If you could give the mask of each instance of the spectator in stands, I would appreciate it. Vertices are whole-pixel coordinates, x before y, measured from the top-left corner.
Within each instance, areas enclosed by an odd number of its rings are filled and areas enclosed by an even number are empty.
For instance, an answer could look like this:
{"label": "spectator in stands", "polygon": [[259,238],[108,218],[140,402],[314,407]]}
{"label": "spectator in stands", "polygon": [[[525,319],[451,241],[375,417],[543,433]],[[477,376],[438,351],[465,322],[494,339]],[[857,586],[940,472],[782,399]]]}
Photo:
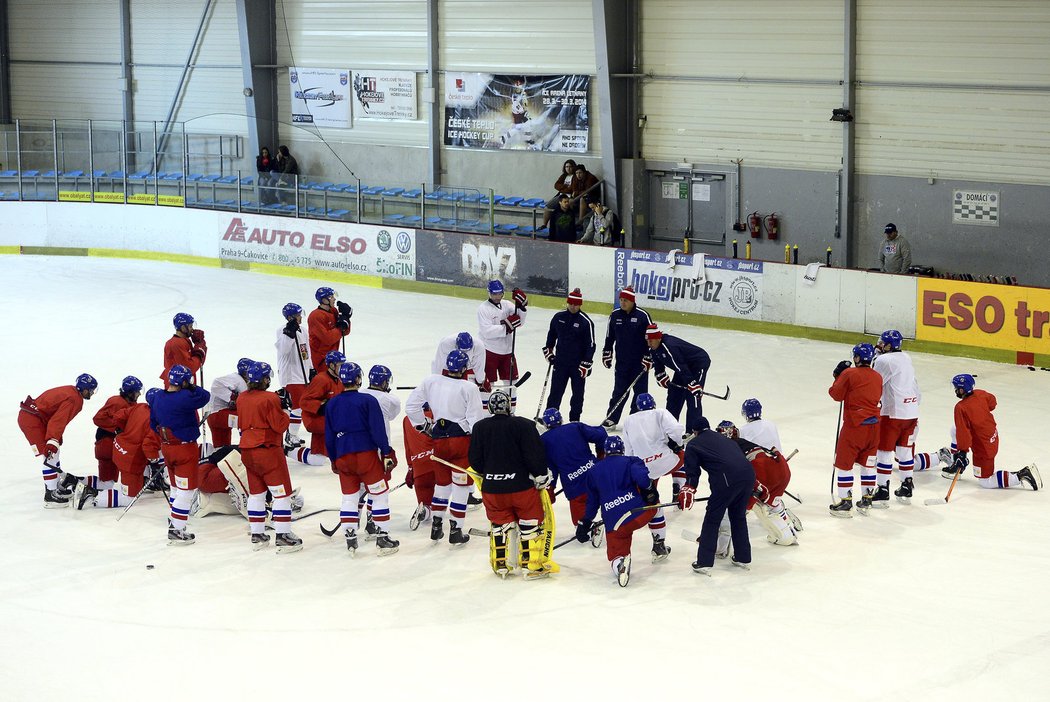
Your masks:
{"label": "spectator in stands", "polygon": [[257,174],[257,180],[260,202],[263,204],[270,204],[276,200],[273,191],[269,187],[277,180],[273,173],[277,168],[277,161],[272,157],[268,148],[264,146],[261,148],[256,160]]}
{"label": "spectator in stands", "polygon": [[573,180],[575,176],[576,162],[570,158],[563,163],[563,170],[553,185],[557,193],[552,199],[547,202],[542,226],[546,227],[555,210],[559,205],[562,194],[568,194],[571,198]]}
{"label": "spectator in stands", "polygon": [[559,241],[569,243],[575,242],[577,238],[576,218],[571,198],[568,193],[562,193],[558,200],[558,209],[552,213],[549,223],[549,229],[548,240],[553,241]]}
{"label": "spectator in stands", "polygon": [[599,181],[595,175],[587,171],[586,167],[582,164],[577,164],[575,168],[574,177],[572,184],[572,197],[574,202],[578,204],[579,212],[578,219],[581,220],[586,216],[587,210],[587,205],[585,198],[590,195],[598,195],[597,188]]}
{"label": "spectator in stands", "polygon": [[608,207],[603,206],[599,197],[595,195],[587,198],[591,214],[584,233],[577,243],[594,244],[602,246],[615,244],[619,238],[621,228],[618,216]]}
{"label": "spectator in stands", "polygon": [[896,225],[889,222],[884,228],[885,238],[881,245],[879,256],[880,270],[886,273],[907,274],[912,264],[910,245],[908,241],[898,233]]}
{"label": "spectator in stands", "polygon": [[[287,145],[280,145],[278,148],[277,162],[280,175],[277,185],[293,188],[297,186],[297,178],[299,174],[299,167],[296,159],[290,153]],[[291,200],[293,197],[281,198]]]}

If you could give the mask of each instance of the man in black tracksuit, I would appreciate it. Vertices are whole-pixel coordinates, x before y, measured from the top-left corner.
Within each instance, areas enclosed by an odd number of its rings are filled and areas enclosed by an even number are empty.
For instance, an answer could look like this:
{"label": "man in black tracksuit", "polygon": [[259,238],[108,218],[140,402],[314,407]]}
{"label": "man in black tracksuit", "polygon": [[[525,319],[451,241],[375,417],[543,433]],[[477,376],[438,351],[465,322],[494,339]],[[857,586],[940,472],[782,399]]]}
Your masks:
{"label": "man in black tracksuit", "polygon": [[[643,374],[643,359],[649,355],[646,339],[646,331],[652,321],[648,313],[636,306],[634,289],[630,285],[619,292],[620,307],[611,313],[601,361],[606,368],[612,368],[615,348],[615,363],[614,386],[609,405],[608,419],[601,425],[607,429],[613,427],[619,422],[624,405],[630,404],[630,413],[637,411],[635,401],[640,393],[648,392],[648,373]],[[631,387],[631,383],[637,379],[633,386],[633,397],[628,401],[615,404]]]}
{"label": "man in black tracksuit", "polygon": [[579,421],[582,413],[586,377],[590,374],[596,346],[593,321],[581,309],[583,301],[581,290],[577,287],[566,297],[567,309],[554,315],[551,321],[543,353],[545,357],[553,366],[550,390],[546,407],[559,409],[567,383],[571,382],[571,394],[569,416],[569,422]]}
{"label": "man in black tracksuit", "polygon": [[709,575],[714,562],[720,526],[724,516],[728,518],[734,552],[733,563],[746,569],[752,560],[746,519],[748,503],[754,489],[755,471],[736,442],[711,429],[707,419],[702,416],[688,428],[696,434],[686,445],[684,464],[687,482],[678,495],[678,509],[691,509],[702,468],[708,472],[711,493],[702,525],[696,562],[692,564],[695,572]]}
{"label": "man in black tracksuit", "polygon": [[[663,334],[654,323],[648,329],[646,335],[657,382],[662,387],[667,388],[666,409],[678,420],[684,404],[686,408],[686,426],[690,427],[703,415],[701,401],[708,370],[711,364],[710,356],[704,349],[671,335]],[[668,372],[674,373],[670,378]]]}
{"label": "man in black tracksuit", "polygon": [[512,568],[507,565],[508,532],[517,524],[521,541],[521,565],[527,577],[546,575],[541,543],[544,508],[539,492],[551,484],[552,477],[548,468],[545,447],[532,420],[510,415],[510,397],[503,390],[496,390],[489,397],[488,408],[492,416],[481,420],[473,425],[468,457],[473,470],[482,476],[481,491],[487,516],[491,524],[490,541],[490,561],[495,574],[505,577]]}

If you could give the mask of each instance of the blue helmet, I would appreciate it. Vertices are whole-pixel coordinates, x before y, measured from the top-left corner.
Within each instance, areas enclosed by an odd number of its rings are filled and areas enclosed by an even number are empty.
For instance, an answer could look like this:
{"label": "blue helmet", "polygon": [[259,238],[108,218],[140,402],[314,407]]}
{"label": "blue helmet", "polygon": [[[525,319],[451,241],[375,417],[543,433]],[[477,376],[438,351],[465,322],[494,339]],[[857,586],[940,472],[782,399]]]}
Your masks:
{"label": "blue helmet", "polygon": [[449,372],[456,373],[461,373],[466,370],[469,360],[467,354],[460,350],[453,350],[446,356],[446,367]]}
{"label": "blue helmet", "polygon": [[902,334],[896,330],[888,330],[883,332],[880,336],[879,342],[883,347],[894,350],[900,350],[903,339]]}
{"label": "blue helmet", "polygon": [[172,366],[168,373],[168,381],[171,386],[181,386],[183,382],[191,379],[193,374],[188,367],[177,364]]}
{"label": "blue helmet", "polygon": [[867,343],[861,343],[853,346],[853,355],[858,358],[859,362],[866,365],[870,364],[876,355],[874,345]]}
{"label": "blue helmet", "polygon": [[141,380],[134,376],[129,375],[122,380],[121,387],[121,394],[130,394],[141,391],[143,387],[143,384]]}
{"label": "blue helmet", "polygon": [[368,375],[369,385],[375,387],[381,387],[392,379],[392,373],[389,368],[383,365],[375,365],[371,367]]}
{"label": "blue helmet", "polygon": [[756,398],[749,398],[742,403],[741,410],[741,415],[750,421],[761,419],[762,411],[762,405]]}
{"label": "blue helmet", "polygon": [[604,443],[604,450],[607,455],[622,455],[625,451],[625,445],[623,440],[621,437],[613,435],[607,437]]}
{"label": "blue helmet", "polygon": [[163,392],[160,388],[152,388],[146,391],[145,396],[146,403],[151,406],[157,394]]}
{"label": "blue helmet", "polygon": [[491,295],[499,294],[503,294],[505,291],[503,284],[498,280],[493,280],[488,283],[488,293]]}
{"label": "blue helmet", "polygon": [[962,389],[966,395],[972,393],[975,387],[975,380],[973,376],[969,374],[957,374],[952,379],[952,385],[957,389]]}
{"label": "blue helmet", "polygon": [[187,325],[191,325],[195,323],[193,316],[187,313],[183,313],[179,312],[173,318],[173,324],[175,329],[177,330],[183,326]]}
{"label": "blue helmet", "polygon": [[246,371],[248,383],[261,383],[263,379],[272,375],[272,370],[271,365],[265,362],[251,362]]}
{"label": "blue helmet", "polygon": [[722,420],[717,426],[716,430],[720,433],[728,438],[734,439],[739,436],[739,432],[734,423],[728,420]]}
{"label": "blue helmet", "polygon": [[352,385],[361,383],[362,374],[362,370],[359,365],[353,362],[346,362],[341,365],[338,372],[340,380],[344,385]]}
{"label": "blue helmet", "polygon": [[474,345],[473,339],[469,333],[464,331],[458,334],[456,338],[456,347],[462,351],[467,351],[473,349]]}
{"label": "blue helmet", "polygon": [[285,305],[282,309],[282,314],[285,318],[289,318],[302,313],[303,309],[300,305],[290,302]]}
{"label": "blue helmet", "polygon": [[325,286],[317,289],[315,293],[315,298],[319,304],[323,299],[330,297],[336,296],[336,293],[333,288]]}
{"label": "blue helmet", "polygon": [[641,393],[636,398],[635,403],[638,410],[646,410],[655,409],[656,405],[655,398],[649,393]]}
{"label": "blue helmet", "polygon": [[243,376],[248,373],[251,366],[256,362],[249,358],[245,357],[240,359],[237,364],[237,373]]}
{"label": "blue helmet", "polygon": [[337,363],[341,364],[346,362],[346,357],[342,352],[333,350],[326,354],[324,360],[326,365]]}
{"label": "blue helmet", "polygon": [[92,375],[85,373],[78,376],[75,382],[75,386],[78,391],[91,390],[95,390],[98,385],[97,381]]}
{"label": "blue helmet", "polygon": [[548,428],[556,427],[563,423],[563,418],[558,408],[551,407],[543,411],[542,418],[543,424]]}

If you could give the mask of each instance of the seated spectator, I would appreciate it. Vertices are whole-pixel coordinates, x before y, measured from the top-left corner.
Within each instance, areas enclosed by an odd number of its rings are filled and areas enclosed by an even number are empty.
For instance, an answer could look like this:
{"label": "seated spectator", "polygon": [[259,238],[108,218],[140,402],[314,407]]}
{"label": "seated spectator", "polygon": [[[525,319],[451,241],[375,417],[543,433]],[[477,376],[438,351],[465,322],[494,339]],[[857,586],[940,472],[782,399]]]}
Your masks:
{"label": "seated spectator", "polygon": [[[287,145],[279,145],[278,150],[277,163],[280,176],[277,185],[282,186],[287,186],[294,189],[297,185],[297,179],[300,172],[297,160],[290,153]],[[292,196],[287,198],[282,197],[282,199],[292,200]]]}
{"label": "seated spectator", "polygon": [[257,176],[257,183],[259,191],[259,196],[261,204],[269,204],[277,200],[272,190],[268,187],[274,184],[277,179],[273,174],[277,167],[276,159],[271,156],[268,147],[263,146],[256,160]]}
{"label": "seated spectator", "polygon": [[558,209],[552,213],[549,223],[549,241],[559,241],[569,243],[575,242],[577,237],[576,218],[571,199],[567,192],[559,195],[558,204]]}
{"label": "seated spectator", "polygon": [[546,227],[556,207],[558,207],[562,195],[567,194],[571,196],[573,179],[575,175],[576,164],[574,160],[570,159],[563,162],[563,170],[553,185],[557,193],[552,199],[547,202],[542,226]]}
{"label": "seated spectator", "polygon": [[886,237],[880,246],[879,261],[881,272],[907,275],[912,264],[910,245],[908,241],[898,233],[896,226],[892,223],[888,223],[883,230]]}
{"label": "seated spectator", "polygon": [[587,215],[587,204],[585,198],[589,196],[595,196],[599,195],[597,187],[599,182],[596,176],[589,172],[583,164],[577,164],[575,168],[574,177],[572,184],[572,197],[574,202],[578,203],[579,213],[577,218],[581,220]]}
{"label": "seated spectator", "polygon": [[618,217],[609,207],[604,207],[598,197],[588,198],[588,205],[592,213],[589,219],[583,237],[576,243],[593,244],[602,246],[615,244],[619,239],[621,232],[621,225]]}

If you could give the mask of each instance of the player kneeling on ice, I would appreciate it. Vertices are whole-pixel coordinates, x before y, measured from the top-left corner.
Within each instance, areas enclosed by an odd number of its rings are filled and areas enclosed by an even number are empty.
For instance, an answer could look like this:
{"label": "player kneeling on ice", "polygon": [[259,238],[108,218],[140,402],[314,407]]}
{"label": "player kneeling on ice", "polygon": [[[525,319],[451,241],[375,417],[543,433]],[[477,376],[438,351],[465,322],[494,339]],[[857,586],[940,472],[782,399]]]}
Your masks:
{"label": "player kneeling on ice", "polygon": [[488,409],[492,416],[479,420],[473,428],[468,456],[472,469],[482,477],[481,488],[484,507],[491,525],[490,540],[490,563],[495,573],[504,579],[513,569],[507,558],[509,534],[517,526],[520,539],[520,565],[526,578],[544,576],[554,571],[543,543],[546,534],[544,529],[546,488],[550,485],[552,477],[547,465],[544,447],[533,421],[511,415],[510,398],[506,392],[497,389],[489,396]]}
{"label": "player kneeling on ice", "polygon": [[962,473],[970,462],[966,454],[972,450],[973,456],[973,472],[982,488],[1006,488],[1024,486],[1036,491],[1043,486],[1041,476],[1035,464],[1023,468],[1015,472],[995,469],[995,459],[1000,443],[996,423],[992,414],[997,402],[993,394],[975,387],[974,376],[960,373],[952,378],[952,385],[959,400],[954,409],[953,445],[951,449],[941,449],[942,454],[951,454],[951,465],[941,472],[944,477],[953,478],[956,473]]}
{"label": "player kneeling on ice", "polygon": [[302,539],[291,532],[292,488],[286,459],[283,449],[283,437],[289,426],[289,418],[282,407],[281,398],[269,391],[272,372],[270,364],[255,361],[247,370],[248,389],[240,394],[235,402],[241,434],[240,453],[247,471],[249,494],[247,507],[253,550],[259,550],[269,545],[269,536],[265,532],[267,490],[272,496],[272,521],[276,534],[277,553],[291,553],[302,549]]}
{"label": "player kneeling on ice", "polygon": [[[746,508],[754,513],[767,531],[767,541],[773,544],[787,546],[798,544],[795,523],[801,524],[781,500],[791,478],[788,462],[778,449],[768,449],[740,437],[737,427],[730,421],[724,420],[717,426],[718,432],[737,443],[754,469],[756,478],[752,495]],[[720,529],[719,542],[716,551],[720,553],[728,549],[728,522],[724,519],[722,526],[725,530]]]}
{"label": "player kneeling on ice", "polygon": [[[606,530],[606,551],[613,573],[621,587],[626,587],[629,581],[631,568],[631,544],[634,532],[648,524],[656,510],[646,508],[658,503],[658,493],[643,462],[637,456],[624,456],[625,444],[619,436],[609,436],[605,442],[604,449],[606,457],[598,462],[586,473],[587,501],[585,512],[576,529],[576,537],[582,544],[591,538],[592,524],[600,507]],[[665,553],[653,555],[653,562],[665,560],[671,549],[667,548]]]}
{"label": "player kneeling on ice", "polygon": [[372,518],[377,529],[376,540],[378,556],[390,555],[397,552],[400,542],[389,537],[388,528],[390,518],[388,481],[397,462],[395,451],[389,444],[384,417],[379,402],[375,397],[359,392],[362,384],[362,370],[358,364],[350,362],[341,365],[338,372],[345,391],[329,400],[325,409],[325,441],[333,472],[339,476],[342,498],[339,523],[343,526],[348,550],[353,556],[358,548],[359,500],[366,489],[372,501]]}
{"label": "player kneeling on ice", "polygon": [[325,407],[329,400],[343,391],[343,385],[339,377],[339,369],[346,359],[341,351],[329,351],[323,360],[324,366],[321,372],[314,376],[307,387],[301,399],[303,425],[311,434],[311,441],[309,449],[295,449],[295,456],[300,462],[310,465],[323,465],[323,458],[326,454],[325,425]]}
{"label": "player kneeling on ice", "polygon": [[[574,526],[579,524],[586,510],[587,499],[585,475],[604,456],[604,445],[608,435],[604,428],[577,422],[564,423],[560,410],[548,407],[543,413],[542,420],[548,430],[540,437],[546,449],[547,462],[554,475],[554,483],[560,481],[565,496],[569,503],[570,514]],[[592,529],[591,542],[596,549],[601,546],[603,535],[602,525],[598,524]],[[591,444],[595,447],[597,458],[591,450]]]}
{"label": "player kneeling on ice", "polygon": [[125,430],[129,411],[136,404],[142,389],[142,382],[134,376],[128,376],[123,379],[119,393],[108,398],[104,404],[94,416],[93,421],[97,428],[95,439],[95,457],[98,462],[98,476],[86,476],[77,484],[74,497],[74,506],[81,511],[88,502],[93,503],[101,491],[111,491],[118,477],[118,470],[113,459],[113,445],[115,437]]}

